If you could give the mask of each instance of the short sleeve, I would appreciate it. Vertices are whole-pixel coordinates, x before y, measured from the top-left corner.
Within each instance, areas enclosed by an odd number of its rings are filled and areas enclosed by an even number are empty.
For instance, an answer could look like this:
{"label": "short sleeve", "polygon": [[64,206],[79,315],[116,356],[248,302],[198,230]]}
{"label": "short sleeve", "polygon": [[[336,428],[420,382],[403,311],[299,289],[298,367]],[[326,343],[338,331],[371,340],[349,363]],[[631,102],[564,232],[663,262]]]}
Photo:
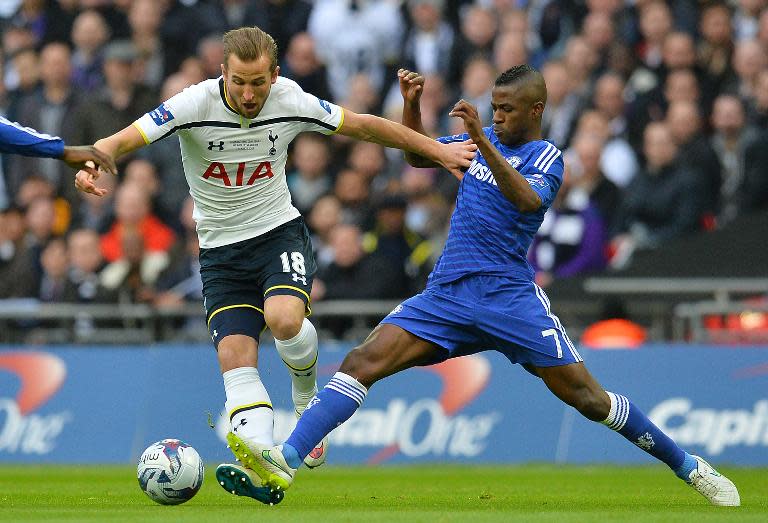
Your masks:
{"label": "short sleeve", "polygon": [[139,131],[147,144],[154,142],[172,134],[182,126],[200,120],[199,115],[200,100],[203,87],[199,84],[185,89],[161,104],[153,110],[145,114],[137,120],[133,124]]}
{"label": "short sleeve", "polygon": [[344,113],[343,108],[313,95],[302,90],[297,85],[297,98],[296,98],[298,118],[306,125],[304,130],[320,132],[324,134],[331,134],[337,132],[342,126],[344,119]]}
{"label": "short sleeve", "polygon": [[533,155],[534,161],[526,164],[520,172],[532,188],[539,196],[544,207],[549,207],[553,202],[562,183],[564,169],[564,165],[562,152],[553,145],[547,143],[547,147],[542,149],[539,153]]}

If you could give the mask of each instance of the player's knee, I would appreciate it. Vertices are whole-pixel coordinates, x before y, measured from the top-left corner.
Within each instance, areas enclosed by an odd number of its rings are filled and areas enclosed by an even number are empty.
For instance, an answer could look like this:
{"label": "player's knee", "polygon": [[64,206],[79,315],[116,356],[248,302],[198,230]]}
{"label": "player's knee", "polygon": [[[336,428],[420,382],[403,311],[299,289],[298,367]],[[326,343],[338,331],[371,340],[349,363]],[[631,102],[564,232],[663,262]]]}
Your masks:
{"label": "player's knee", "polygon": [[584,389],[575,395],[572,405],[585,417],[593,421],[601,421],[607,418],[610,411],[610,401],[607,396],[603,391],[593,391],[588,389]]}
{"label": "player's knee", "polygon": [[283,340],[287,340],[296,336],[300,332],[304,318],[304,314],[299,314],[274,312],[265,314],[265,320],[272,334],[276,339]]}
{"label": "player's knee", "polygon": [[355,378],[363,385],[368,388],[374,384],[381,376],[383,368],[382,362],[378,358],[372,357],[371,353],[362,348],[355,348],[346,356],[339,369],[339,371],[349,375]]}
{"label": "player's knee", "polygon": [[255,367],[257,364],[257,345],[254,339],[247,336],[237,335],[231,335],[223,338],[219,343],[217,351],[219,361],[222,372],[242,367]]}

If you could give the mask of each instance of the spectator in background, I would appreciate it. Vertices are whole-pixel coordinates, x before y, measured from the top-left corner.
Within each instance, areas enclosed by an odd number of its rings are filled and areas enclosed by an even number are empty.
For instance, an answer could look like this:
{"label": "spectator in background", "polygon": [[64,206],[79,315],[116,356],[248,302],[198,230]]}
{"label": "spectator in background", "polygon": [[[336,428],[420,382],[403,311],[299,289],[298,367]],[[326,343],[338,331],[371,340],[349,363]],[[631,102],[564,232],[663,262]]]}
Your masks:
{"label": "spectator in background", "polygon": [[71,39],[75,46],[72,58],[73,71],[72,76],[73,84],[78,91],[87,93],[99,90],[104,82],[102,67],[102,51],[110,36],[110,31],[102,15],[95,10],[87,10],[80,13],[76,18],[72,28]]}
{"label": "spectator in background", "polygon": [[369,195],[373,196],[378,192],[385,190],[390,181],[387,176],[387,160],[384,147],[378,144],[360,141],[356,141],[351,145],[348,157],[348,166],[356,172],[360,173],[365,179],[371,190]]}
{"label": "spectator in background", "polygon": [[155,296],[154,286],[160,274],[169,265],[169,257],[167,252],[158,251],[152,252],[146,252],[144,246],[145,240],[141,232],[136,227],[127,227],[122,232],[120,239],[120,257],[107,265],[101,272],[101,284],[109,291],[115,294],[119,303],[147,303],[152,301]]}
{"label": "spectator in background", "polygon": [[23,0],[18,9],[9,22],[15,26],[28,28],[33,32],[36,46],[44,45],[54,41],[61,41],[66,40],[71,19],[55,2],[49,2],[45,0]]}
{"label": "spectator in background", "polygon": [[375,219],[373,227],[363,235],[363,249],[366,253],[380,256],[388,261],[393,269],[394,279],[390,282],[398,296],[405,296],[423,290],[432,267],[432,245],[417,233],[409,229],[405,222],[406,210],[408,202],[404,195],[396,194],[388,194],[380,197],[375,204]]}
{"label": "spectator in background", "polygon": [[642,63],[650,70],[656,72],[660,70],[662,63],[664,41],[673,29],[673,20],[672,13],[666,2],[658,0],[652,0],[641,5],[639,9],[639,23],[642,40],[637,44],[636,52]]}
{"label": "spectator in background", "polygon": [[593,99],[593,106],[598,111],[608,120],[611,137],[629,139],[629,122],[626,113],[625,90],[625,82],[620,76],[614,73],[605,73],[598,78],[595,84]]}
{"label": "spectator in background", "polygon": [[287,175],[287,181],[291,194],[292,203],[297,207],[302,214],[306,214],[310,210],[317,198],[329,191],[332,184],[331,176],[329,171],[330,155],[329,144],[325,137],[312,133],[305,133],[295,139],[292,159],[294,169]]}
{"label": "spectator in background", "polygon": [[463,82],[466,77],[469,62],[477,57],[481,57],[488,61],[492,60],[493,54],[494,39],[497,33],[498,21],[493,11],[478,4],[471,4],[467,9],[461,20],[460,32],[454,40],[450,56],[450,63],[447,81],[453,85]]}
{"label": "spectator in background", "polygon": [[368,78],[375,91],[381,92],[387,77],[386,67],[396,62],[402,37],[403,24],[398,5],[384,0],[363,1],[359,0],[325,0],[314,4],[308,23],[308,31],[315,40],[318,54],[328,69],[329,85],[335,101],[348,100],[350,80],[356,75],[362,74]]}
{"label": "spectator in background", "polygon": [[39,288],[37,296],[42,302],[59,302],[66,301],[67,271],[69,263],[65,241],[60,238],[54,238],[47,243],[42,251],[40,260],[42,271]]}
{"label": "spectator in background", "polygon": [[364,226],[368,221],[370,217],[369,201],[370,191],[369,182],[365,175],[351,169],[345,169],[338,173],[334,186],[334,194],[338,199],[342,207],[342,222],[359,226]]}
{"label": "spectator in background", "polygon": [[[482,121],[489,121],[492,117],[492,111],[490,106],[491,98],[491,92],[496,76],[495,68],[491,62],[482,56],[477,55],[466,62],[461,82],[461,91],[459,98],[466,100],[477,108]],[[460,119],[453,118],[449,123],[456,128],[452,130],[459,130],[463,128]]]}
{"label": "spectator in background", "polygon": [[566,66],[561,61],[549,61],[543,66],[542,71],[547,87],[547,105],[542,117],[542,132],[544,137],[560,147],[567,146],[578,113],[581,109],[579,97],[570,90],[571,85]]}
{"label": "spectator in background", "polygon": [[682,164],[677,156],[678,149],[666,124],[653,121],[645,129],[643,152],[646,159],[646,165],[627,188],[619,209],[616,223],[618,235],[613,240],[614,255],[610,262],[615,269],[626,265],[635,249],[654,248],[670,240],[697,230],[702,212],[700,182],[688,166]]}
{"label": "spectator in background", "polygon": [[717,220],[720,227],[731,221],[738,215],[763,205],[768,185],[768,179],[765,175],[764,150],[767,145],[764,138],[758,130],[747,124],[744,104],[737,96],[727,94],[718,96],[714,103],[712,115],[713,132],[710,142],[720,161],[721,168],[720,204]]}
{"label": "spectator in background", "polygon": [[123,185],[136,185],[142,188],[150,198],[150,213],[155,216],[162,222],[170,226],[175,230],[181,231],[181,225],[178,220],[177,215],[182,205],[175,206],[175,202],[168,202],[163,198],[164,194],[162,190],[161,183],[157,168],[152,162],[142,158],[134,158],[127,163],[123,170],[124,174],[123,179]]}
{"label": "spectator in background", "polygon": [[608,51],[615,40],[615,30],[611,16],[604,11],[597,11],[593,10],[584,18],[582,26],[581,35],[589,46],[592,48],[602,62],[598,67],[599,71],[607,68]]}
{"label": "spectator in background", "polygon": [[[247,3],[242,23],[230,24],[230,28],[245,26],[256,26],[273,36],[278,47],[278,61],[282,61],[291,41],[294,36],[307,30],[309,18],[314,5],[306,0],[252,0]],[[316,94],[312,89],[307,91]]]}
{"label": "spectator in background", "polygon": [[39,86],[40,76],[39,58],[37,52],[32,48],[26,48],[18,51],[10,57],[13,77],[13,88],[10,88],[7,94],[8,98],[8,115],[11,120],[18,120],[19,107],[23,99],[33,94]]}
{"label": "spectator in background", "polygon": [[588,199],[597,210],[606,228],[610,228],[615,221],[622,194],[618,186],[604,176],[601,167],[601,157],[605,144],[600,137],[595,135],[584,134],[574,136],[573,147],[566,152],[566,159],[571,166],[569,170],[569,189],[568,202]]}
{"label": "spectator in background", "polygon": [[342,207],[338,198],[331,194],[327,194],[317,199],[309,213],[307,222],[312,234],[312,243],[315,253],[316,262],[319,270],[323,269],[332,263],[333,259],[333,252],[330,242],[330,234],[334,227],[342,222]]}
{"label": "spectator in background", "polygon": [[[53,136],[61,136],[66,143],[71,141],[73,119],[81,100],[72,87],[70,80],[72,70],[69,49],[64,43],[50,43],[43,48],[40,55],[40,70],[42,85],[39,89],[21,99],[18,106],[18,119],[31,127]],[[11,193],[17,192],[22,181],[32,175],[42,176],[56,188],[56,192],[65,195],[71,203],[77,201],[72,180],[72,170],[66,165],[54,158],[34,158],[15,156],[8,160],[8,172],[9,176],[6,180]]]}
{"label": "spectator in background", "polygon": [[586,106],[590,99],[590,95],[592,87],[592,78],[598,64],[598,57],[596,52],[583,37],[577,36],[572,36],[567,42],[563,57],[563,61],[567,70],[569,78],[571,82],[571,92],[578,96],[580,106]]}
{"label": "spectator in background", "polygon": [[750,99],[754,98],[756,87],[758,74],[768,68],[768,58],[767,54],[768,50],[756,39],[742,41],[736,44],[733,59],[733,67],[736,74],[729,91],[737,94],[744,99]]}
{"label": "spectator in background", "polygon": [[697,67],[696,50],[695,43],[691,35],[684,32],[676,31],[668,34],[664,40],[662,50],[663,69],[665,74],[670,71],[681,69],[689,69],[693,70]]}
{"label": "spectator in background", "polygon": [[331,231],[330,240],[334,255],[333,262],[324,270],[318,272],[312,291],[312,300],[349,299],[383,299],[403,297],[401,290],[393,286],[391,282],[396,281],[396,272],[391,262],[376,254],[366,254],[363,248],[363,239],[361,230],[358,226],[349,224],[339,224]]}
{"label": "spectator in background", "polygon": [[205,79],[216,78],[221,75],[221,65],[224,60],[224,48],[221,34],[213,34],[205,37],[200,41],[197,47],[197,56],[199,57]]}
{"label": "spectator in background", "polygon": [[638,162],[634,151],[627,141],[622,138],[612,136],[608,120],[603,114],[595,110],[582,112],[577,125],[576,134],[586,134],[598,137],[604,144],[600,160],[600,167],[605,176],[619,187],[624,188],[631,182],[638,170]]}
{"label": "spectator in background", "polygon": [[291,39],[281,65],[281,75],[296,81],[306,92],[311,92],[321,99],[330,100],[331,94],[328,85],[327,72],[325,67],[319,60],[315,48],[315,42],[307,32],[296,33]]}
{"label": "spectator in background", "polygon": [[185,201],[179,214],[179,220],[183,225],[183,245],[172,253],[169,265],[159,276],[155,287],[157,292],[153,301],[156,306],[165,307],[171,307],[178,306],[187,301],[199,301],[203,299],[202,290],[202,281],[200,275],[199,250],[199,240],[196,233],[193,215],[194,202],[190,196]]}
{"label": "spectator in background", "polygon": [[25,223],[27,232],[25,238],[25,244],[31,251],[35,260],[34,268],[39,275],[39,266],[40,254],[45,246],[54,236],[54,230],[56,214],[53,200],[46,197],[39,197],[31,201],[27,208],[25,214]]}
{"label": "spectator in background", "polygon": [[762,12],[767,12],[768,2],[765,0],[738,0],[735,12],[733,18],[733,24],[736,41],[748,40],[753,38],[757,35],[759,27],[759,18]]}
{"label": "spectator in background", "polygon": [[154,89],[159,89],[164,79],[166,72],[166,61],[164,53],[164,47],[159,32],[165,9],[164,4],[155,0],[133,0],[128,8],[128,21],[131,33],[131,40],[138,54],[136,66],[139,71],[140,83]]}
{"label": "spectator in background", "polygon": [[706,106],[708,107],[732,76],[731,59],[734,47],[731,14],[728,6],[720,3],[713,3],[702,8],[700,16],[699,29],[702,39],[698,48],[698,60],[699,66],[703,73],[702,92]]}
{"label": "spectator in background", "polygon": [[524,64],[528,62],[528,52],[524,34],[506,32],[499,34],[495,40],[493,51],[493,65],[496,71],[504,71],[514,66]]}
{"label": "spectator in background", "polygon": [[603,269],[606,263],[605,250],[607,239],[607,228],[604,220],[597,208],[591,201],[586,191],[573,189],[573,176],[566,167],[561,188],[552,206],[547,212],[529,250],[529,261],[536,272],[535,281],[541,287],[548,287],[554,279],[566,278],[590,273]]}
{"label": "spectator in background", "polygon": [[173,245],[175,238],[173,231],[150,212],[150,195],[144,187],[134,184],[123,184],[117,190],[115,200],[115,221],[111,228],[101,239],[101,247],[104,258],[111,263],[127,256],[123,253],[122,248],[125,243],[123,237],[127,231],[134,231],[142,240],[141,256],[145,251],[149,254],[164,254],[167,263],[167,253]]}
{"label": "spectator in background", "polygon": [[748,120],[751,125],[759,129],[768,129],[768,69],[764,69],[758,73],[756,78],[754,95],[753,99],[749,101],[748,114]]}
{"label": "spectator in background", "polygon": [[109,44],[104,51],[104,63],[103,68],[106,81],[105,87],[90,100],[81,105],[75,117],[74,141],[80,143],[92,143],[104,136],[108,136],[133,123],[136,114],[143,114],[157,105],[157,96],[147,88],[136,84],[133,77],[133,65],[138,56],[136,49],[130,41],[117,41]]}
{"label": "spectator in background", "polygon": [[106,194],[99,196],[91,194],[83,194],[78,205],[72,221],[73,227],[91,229],[100,234],[106,233],[109,229],[114,218],[114,197],[117,180],[115,176],[101,176],[99,180],[101,186],[106,190]]}
{"label": "spectator in background", "polygon": [[100,285],[99,272],[105,263],[101,254],[99,234],[95,231],[90,229],[74,229],[67,237],[67,250],[70,263],[67,278],[66,288],[64,294],[64,301],[80,303],[106,302],[115,299]]}
{"label": "spectator in background", "polygon": [[39,263],[31,250],[27,248],[24,241],[25,233],[24,215],[20,209],[15,207],[11,207],[0,212],[0,299],[15,298],[33,296],[37,290],[37,272],[29,269]]}
{"label": "spectator in background", "polygon": [[703,132],[701,111],[695,103],[681,100],[670,104],[665,121],[679,150],[680,163],[689,167],[702,182],[702,208],[705,220],[704,228],[712,228],[714,224],[713,220],[718,211],[721,180],[721,168],[719,159]]}
{"label": "spectator in background", "polygon": [[423,75],[430,75],[434,74],[444,76],[449,73],[451,51],[455,37],[455,33],[453,28],[444,17],[445,0],[408,0],[407,7],[412,24],[405,37],[401,61],[407,69],[420,71]]}

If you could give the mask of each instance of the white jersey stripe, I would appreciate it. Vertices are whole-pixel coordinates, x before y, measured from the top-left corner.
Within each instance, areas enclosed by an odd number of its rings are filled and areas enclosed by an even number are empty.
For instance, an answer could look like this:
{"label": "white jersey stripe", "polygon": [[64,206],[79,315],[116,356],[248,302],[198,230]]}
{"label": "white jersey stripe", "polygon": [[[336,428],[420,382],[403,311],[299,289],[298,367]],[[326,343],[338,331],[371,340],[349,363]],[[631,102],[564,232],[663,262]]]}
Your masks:
{"label": "white jersey stripe", "polygon": [[546,163],[542,169],[544,173],[547,173],[549,169],[558,157],[562,154],[560,150],[556,149],[557,153],[554,155],[550,161]]}
{"label": "white jersey stripe", "polygon": [[545,168],[548,164],[550,160],[554,158],[558,153],[559,155],[559,151],[556,147],[552,146],[552,150],[550,152],[545,158],[538,166],[539,169],[544,170]]}
{"label": "white jersey stripe", "polygon": [[535,292],[538,298],[544,307],[546,313],[553,321],[555,328],[559,331],[569,350],[576,361],[579,362],[583,360],[567,335],[563,326],[558,317],[550,311],[550,303],[545,293],[539,286],[534,283]]}
{"label": "white jersey stripe", "polygon": [[554,146],[553,145],[548,143],[546,148],[545,149],[534,163],[534,166],[538,168],[540,163],[545,156],[546,155],[548,155],[551,150]]}

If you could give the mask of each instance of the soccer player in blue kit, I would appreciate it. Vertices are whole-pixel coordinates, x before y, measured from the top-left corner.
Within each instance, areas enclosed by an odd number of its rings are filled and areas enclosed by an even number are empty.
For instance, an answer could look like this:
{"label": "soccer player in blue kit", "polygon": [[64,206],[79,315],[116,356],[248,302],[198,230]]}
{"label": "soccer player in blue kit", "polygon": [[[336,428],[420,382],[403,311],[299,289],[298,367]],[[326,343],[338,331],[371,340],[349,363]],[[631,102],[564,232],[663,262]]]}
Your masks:
{"label": "soccer player in blue kit", "polygon": [[[667,464],[677,475],[715,505],[736,506],[741,502],[735,485],[699,457],[688,454],[658,428],[626,397],[606,390],[591,376],[557,316],[551,310],[547,295],[536,284],[525,254],[562,182],[564,166],[561,152],[555,145],[542,139],[541,119],[548,96],[542,74],[526,64],[506,70],[497,78],[492,92],[493,126],[483,128],[476,108],[463,99],[456,103],[449,115],[462,119],[467,133],[438,139],[442,142],[473,140],[478,147],[477,155],[462,178],[446,244],[423,292],[399,304],[373,331],[364,343],[349,353],[332,379],[311,401],[284,445],[269,447],[250,444],[231,432],[227,438],[235,455],[258,474],[273,489],[288,489],[301,462],[320,440],[359,409],[369,389],[376,381],[405,369],[486,350],[496,350],[540,378],[555,395],[590,420],[603,423],[651,455]],[[402,123],[423,134],[419,105],[424,79],[417,73],[400,69],[398,75],[405,104]],[[430,161],[407,153],[406,160],[418,167],[433,165]]]}

